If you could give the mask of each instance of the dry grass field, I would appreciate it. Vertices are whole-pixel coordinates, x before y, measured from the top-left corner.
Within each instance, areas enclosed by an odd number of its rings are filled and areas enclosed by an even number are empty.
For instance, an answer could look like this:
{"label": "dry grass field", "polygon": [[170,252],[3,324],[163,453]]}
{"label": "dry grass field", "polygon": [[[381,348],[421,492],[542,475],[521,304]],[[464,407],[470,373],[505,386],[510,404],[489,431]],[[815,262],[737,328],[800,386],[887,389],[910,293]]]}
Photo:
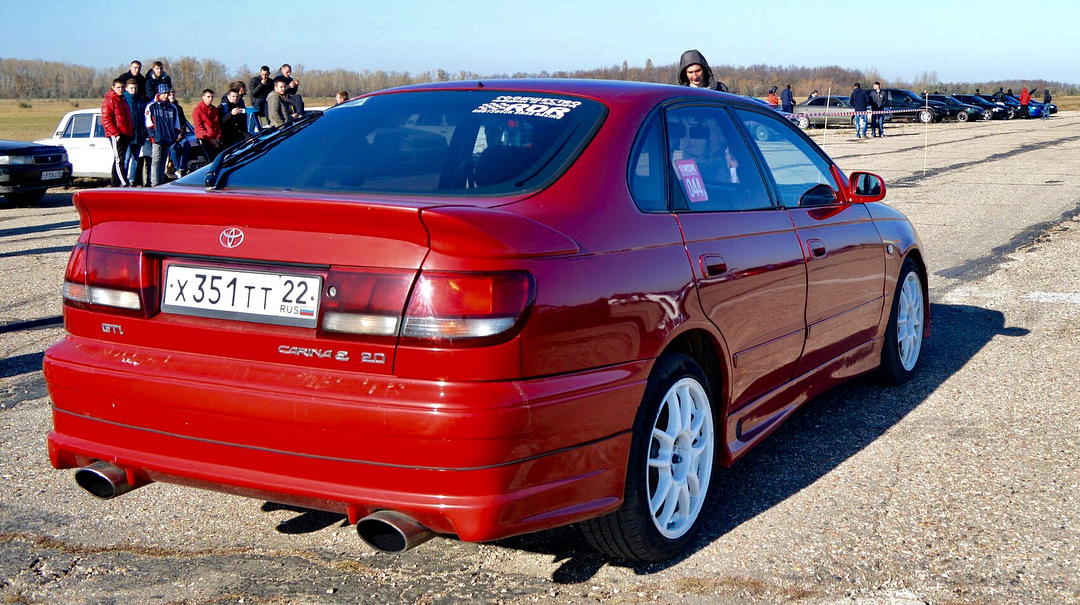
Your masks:
{"label": "dry grass field", "polygon": [[[100,106],[101,99],[77,99],[73,100],[47,99],[22,100],[2,99],[0,103],[0,139],[28,141],[50,137],[62,116],[69,111]],[[1061,111],[1071,111],[1080,110],[1080,96],[1060,96],[1053,99]],[[331,98],[314,98],[305,100],[306,105],[311,107],[330,106],[335,101]],[[180,100],[189,118],[191,110],[197,101],[193,97]]]}
{"label": "dry grass field", "polygon": [[[40,99],[22,100],[4,99],[0,100],[0,139],[28,141],[51,137],[62,116],[71,110],[100,107],[102,99]],[[333,104],[333,98],[305,98],[305,104],[310,107],[328,106]],[[191,119],[191,110],[197,101],[193,98],[182,98],[180,101],[188,118]]]}

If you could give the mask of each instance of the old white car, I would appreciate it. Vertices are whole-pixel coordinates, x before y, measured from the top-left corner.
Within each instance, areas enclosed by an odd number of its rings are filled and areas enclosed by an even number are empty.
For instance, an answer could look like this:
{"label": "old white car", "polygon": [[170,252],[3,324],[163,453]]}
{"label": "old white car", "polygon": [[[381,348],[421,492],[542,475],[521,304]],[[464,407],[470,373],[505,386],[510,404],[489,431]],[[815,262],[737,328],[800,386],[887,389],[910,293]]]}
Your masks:
{"label": "old white car", "polygon": [[[110,179],[113,160],[112,151],[101,121],[101,112],[99,107],[77,110],[67,113],[60,121],[51,138],[37,140],[36,143],[63,146],[67,151],[68,157],[73,167],[72,173],[73,177]],[[198,144],[193,132],[189,130],[186,135],[188,142],[191,146],[190,170],[197,169],[206,164],[205,157]]]}

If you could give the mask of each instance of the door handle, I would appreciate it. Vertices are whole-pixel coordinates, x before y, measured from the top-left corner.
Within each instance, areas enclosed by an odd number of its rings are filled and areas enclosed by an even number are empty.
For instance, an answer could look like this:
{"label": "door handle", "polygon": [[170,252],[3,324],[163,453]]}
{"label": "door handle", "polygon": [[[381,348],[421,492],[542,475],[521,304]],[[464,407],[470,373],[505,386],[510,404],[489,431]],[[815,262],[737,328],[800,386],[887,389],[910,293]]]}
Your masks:
{"label": "door handle", "polygon": [[727,267],[726,262],[723,257],[717,254],[704,254],[699,257],[699,262],[701,267],[702,273],[704,277],[715,277],[723,274],[727,272]]}
{"label": "door handle", "polygon": [[808,239],[806,243],[809,255],[813,258],[821,258],[827,256],[827,250],[825,245],[821,240],[815,239]]}

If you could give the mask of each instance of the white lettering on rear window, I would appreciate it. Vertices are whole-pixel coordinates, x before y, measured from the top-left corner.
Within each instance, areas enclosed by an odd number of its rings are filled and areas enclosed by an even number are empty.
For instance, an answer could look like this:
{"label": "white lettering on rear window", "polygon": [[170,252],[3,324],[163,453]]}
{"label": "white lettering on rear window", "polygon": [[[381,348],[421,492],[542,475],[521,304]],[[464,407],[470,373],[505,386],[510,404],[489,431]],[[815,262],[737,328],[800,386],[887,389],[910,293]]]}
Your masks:
{"label": "white lettering on rear window", "polygon": [[491,101],[483,104],[471,113],[479,113],[517,115],[531,116],[552,119],[561,119],[573,109],[581,105],[581,102],[564,99],[541,97],[529,97],[504,95],[497,97]]}

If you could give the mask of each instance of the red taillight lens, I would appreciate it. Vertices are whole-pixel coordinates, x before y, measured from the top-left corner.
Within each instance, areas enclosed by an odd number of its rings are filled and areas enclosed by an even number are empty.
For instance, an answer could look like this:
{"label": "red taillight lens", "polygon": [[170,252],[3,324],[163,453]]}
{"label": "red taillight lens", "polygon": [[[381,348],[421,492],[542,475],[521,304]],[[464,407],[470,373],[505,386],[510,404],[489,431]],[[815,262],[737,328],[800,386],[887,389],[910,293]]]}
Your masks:
{"label": "red taillight lens", "polygon": [[137,311],[143,310],[142,296],[144,283],[153,283],[153,276],[143,272],[152,270],[144,266],[142,253],[137,250],[124,249],[95,246],[79,243],[74,248],[66,270],[63,291],[64,299],[72,303],[94,305]]}
{"label": "red taillight lens", "polygon": [[461,273],[422,273],[413,289],[402,330],[402,338],[451,342],[460,339],[485,339],[505,334],[518,323],[533,300],[534,286],[531,275],[521,272],[475,274]]}
{"label": "red taillight lens", "polygon": [[410,286],[415,276],[415,272],[407,271],[364,269],[356,270],[333,268],[328,272],[324,287],[323,310],[321,326],[324,331],[350,333],[371,336],[397,337],[402,313]]}

